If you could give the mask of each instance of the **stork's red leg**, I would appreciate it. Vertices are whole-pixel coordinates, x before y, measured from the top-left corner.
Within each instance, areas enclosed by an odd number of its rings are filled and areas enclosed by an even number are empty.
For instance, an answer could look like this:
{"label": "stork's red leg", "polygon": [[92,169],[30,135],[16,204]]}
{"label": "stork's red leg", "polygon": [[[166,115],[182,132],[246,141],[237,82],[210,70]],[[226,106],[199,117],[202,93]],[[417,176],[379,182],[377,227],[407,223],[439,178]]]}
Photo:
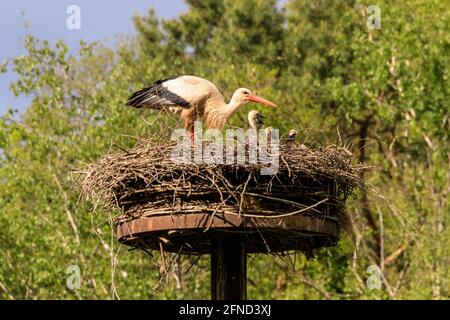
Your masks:
{"label": "stork's red leg", "polygon": [[189,135],[192,142],[193,144],[194,138],[194,128],[192,125],[189,129]]}
{"label": "stork's red leg", "polygon": [[188,129],[189,136],[191,140],[191,144],[193,144],[194,138],[194,126],[190,123],[189,119],[184,119],[184,126],[187,131]]}

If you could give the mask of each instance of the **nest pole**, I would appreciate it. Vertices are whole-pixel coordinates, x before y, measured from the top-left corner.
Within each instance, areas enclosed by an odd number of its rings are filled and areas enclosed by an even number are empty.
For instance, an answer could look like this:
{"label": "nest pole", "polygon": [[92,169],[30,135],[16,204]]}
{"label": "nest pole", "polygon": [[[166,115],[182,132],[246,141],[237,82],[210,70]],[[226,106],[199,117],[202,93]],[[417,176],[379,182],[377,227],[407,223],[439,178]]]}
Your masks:
{"label": "nest pole", "polygon": [[246,300],[246,294],[247,278],[246,257],[245,243],[243,240],[231,242],[224,239],[217,239],[211,243],[211,300]]}

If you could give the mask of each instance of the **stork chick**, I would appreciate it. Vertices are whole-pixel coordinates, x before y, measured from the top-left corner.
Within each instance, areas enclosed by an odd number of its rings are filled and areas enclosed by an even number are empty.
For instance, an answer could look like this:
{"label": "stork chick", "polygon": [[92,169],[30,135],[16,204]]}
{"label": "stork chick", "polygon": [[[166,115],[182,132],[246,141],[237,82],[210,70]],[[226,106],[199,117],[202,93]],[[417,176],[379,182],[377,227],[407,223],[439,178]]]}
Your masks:
{"label": "stork chick", "polygon": [[266,127],[265,130],[265,135],[267,144],[269,145],[272,139],[272,133],[274,129],[273,127]]}
{"label": "stork chick", "polygon": [[293,129],[289,131],[288,136],[286,139],[286,140],[285,144],[290,145],[294,143],[296,139],[298,133],[297,130]]}
{"label": "stork chick", "polygon": [[253,110],[248,113],[248,120],[250,127],[250,128],[258,130],[261,128],[264,123],[264,119],[263,115],[259,112],[255,110]]}

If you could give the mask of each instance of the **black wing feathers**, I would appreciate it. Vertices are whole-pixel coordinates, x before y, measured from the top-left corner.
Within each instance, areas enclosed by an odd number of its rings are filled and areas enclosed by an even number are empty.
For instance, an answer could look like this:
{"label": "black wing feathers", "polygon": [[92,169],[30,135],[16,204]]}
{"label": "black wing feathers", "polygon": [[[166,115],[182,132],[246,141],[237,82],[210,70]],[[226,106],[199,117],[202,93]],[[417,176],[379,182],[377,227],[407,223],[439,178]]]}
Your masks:
{"label": "black wing feathers", "polygon": [[175,79],[177,77],[170,77],[172,78],[161,79],[156,81],[149,87],[144,88],[132,94],[128,99],[126,104],[132,106],[136,108],[157,108],[175,106],[179,106],[183,108],[190,108],[191,106],[188,101],[184,99],[176,94],[170,91],[161,84],[169,80]]}

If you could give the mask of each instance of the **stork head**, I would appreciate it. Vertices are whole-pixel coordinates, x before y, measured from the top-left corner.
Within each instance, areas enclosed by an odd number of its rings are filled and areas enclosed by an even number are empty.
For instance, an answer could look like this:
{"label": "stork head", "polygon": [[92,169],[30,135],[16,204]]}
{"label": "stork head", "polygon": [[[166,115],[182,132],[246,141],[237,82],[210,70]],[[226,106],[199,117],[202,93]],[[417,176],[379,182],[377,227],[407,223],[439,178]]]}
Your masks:
{"label": "stork head", "polygon": [[298,133],[297,130],[293,129],[289,131],[288,136],[290,138],[295,139]]}
{"label": "stork head", "polygon": [[254,129],[259,129],[264,123],[262,114],[255,110],[253,110],[248,113],[248,120],[251,128]]}
{"label": "stork head", "polygon": [[276,104],[272,103],[272,102],[254,94],[249,89],[245,88],[240,88],[235,91],[235,92],[232,97],[232,101],[233,101],[241,105],[251,102],[254,102],[269,106],[276,107]]}

